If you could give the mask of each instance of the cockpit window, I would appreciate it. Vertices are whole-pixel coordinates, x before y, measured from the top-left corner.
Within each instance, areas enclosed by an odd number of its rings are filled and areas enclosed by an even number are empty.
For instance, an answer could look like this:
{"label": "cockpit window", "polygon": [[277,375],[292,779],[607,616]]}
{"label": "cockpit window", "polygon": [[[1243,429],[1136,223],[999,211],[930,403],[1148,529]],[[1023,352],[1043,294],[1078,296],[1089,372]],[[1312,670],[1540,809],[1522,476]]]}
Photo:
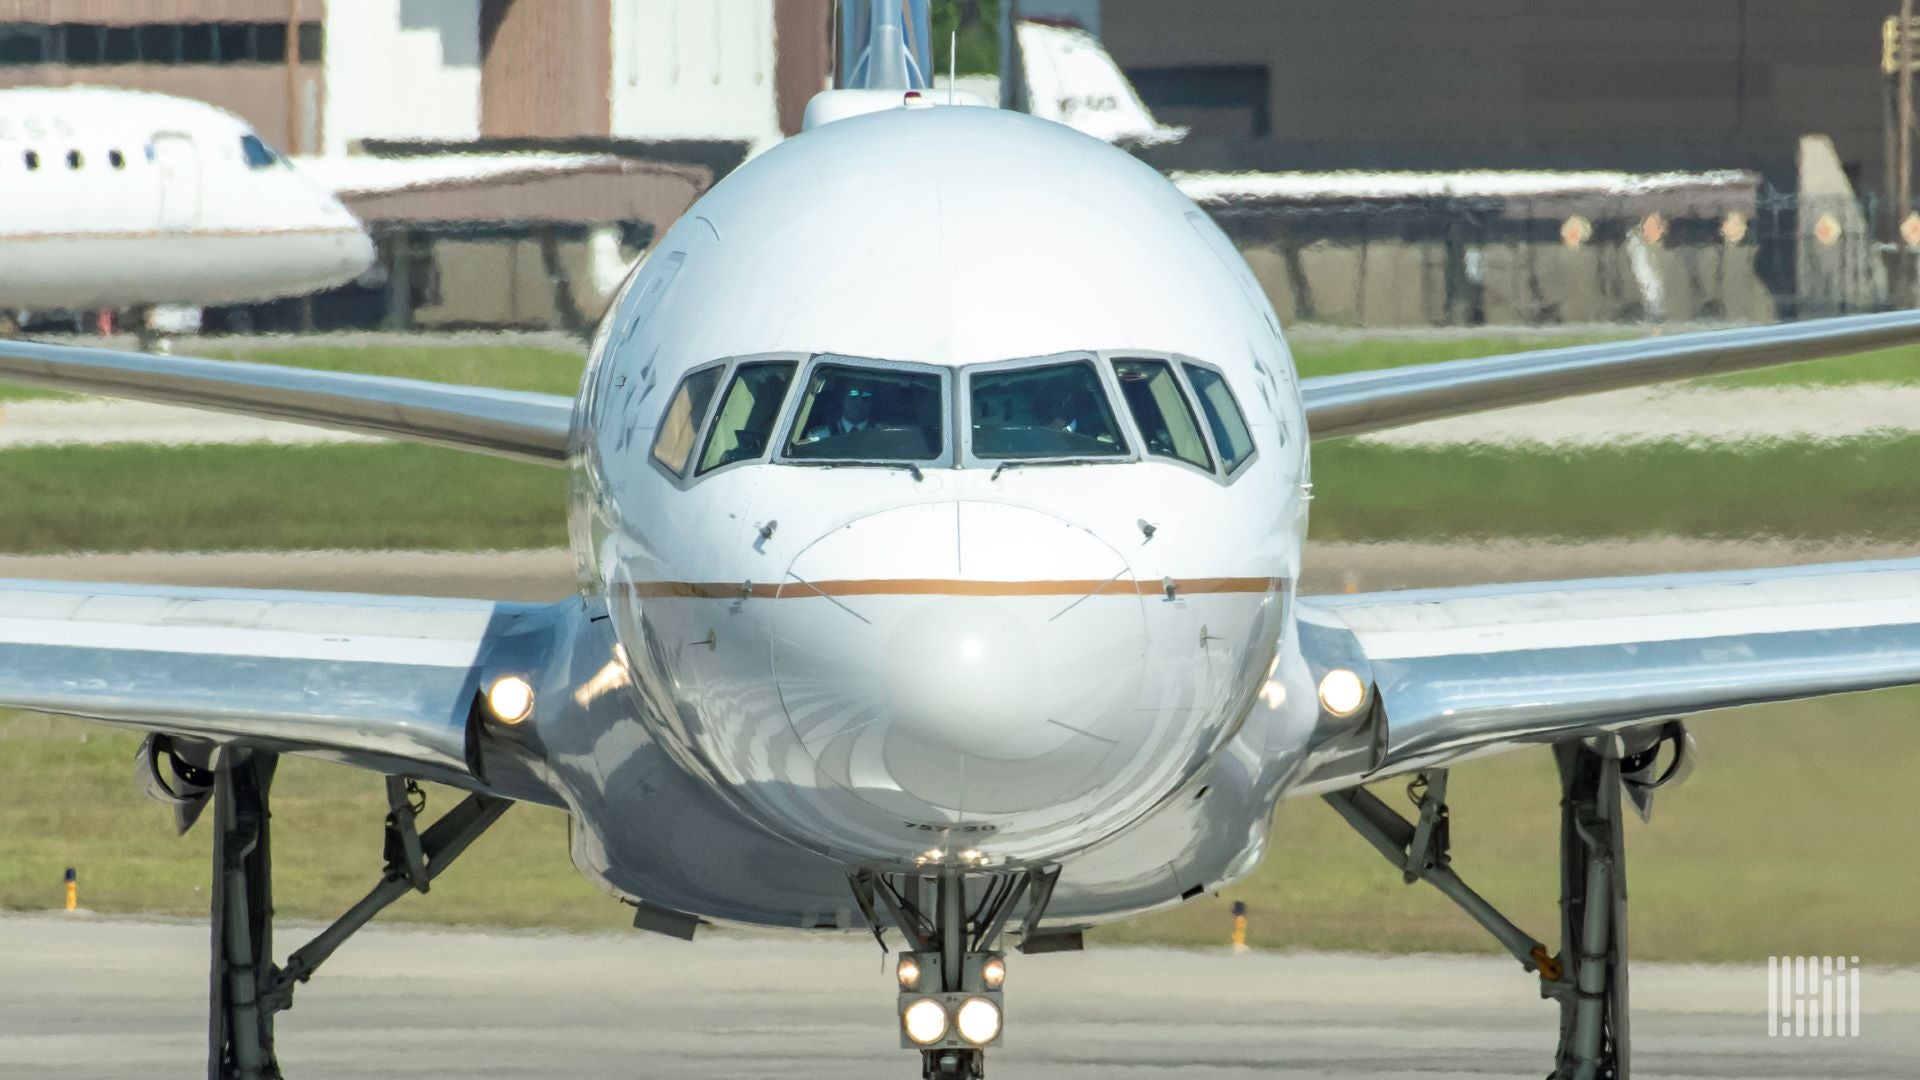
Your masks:
{"label": "cockpit window", "polygon": [[717,366],[690,373],[681,383],[669,405],[659,427],[652,454],[656,461],[676,476],[683,475],[723,369]]}
{"label": "cockpit window", "polygon": [[1223,376],[1216,371],[1191,363],[1184,363],[1183,367],[1199,401],[1227,473],[1232,474],[1252,453],[1253,443],[1246,421]]}
{"label": "cockpit window", "polygon": [[945,454],[944,405],[939,374],[839,364],[821,364],[812,370],[800,408],[787,437],[783,455],[789,459],[861,462],[935,461]]}
{"label": "cockpit window", "polygon": [[1032,459],[1124,456],[1128,451],[1112,412],[1106,392],[1092,363],[1078,362],[975,373],[969,383],[973,457],[981,459]]}
{"label": "cockpit window", "polygon": [[268,168],[280,162],[281,157],[254,134],[246,134],[241,137],[241,147],[243,159],[249,168],[256,169]]}
{"label": "cockpit window", "polygon": [[1152,455],[1177,459],[1212,472],[1211,459],[1189,403],[1170,364],[1162,360],[1125,359],[1113,361],[1122,393],[1144,440],[1146,452]]}
{"label": "cockpit window", "polygon": [[792,361],[743,364],[739,366],[723,399],[698,468],[702,474],[735,462],[760,458],[765,454],[796,366]]}

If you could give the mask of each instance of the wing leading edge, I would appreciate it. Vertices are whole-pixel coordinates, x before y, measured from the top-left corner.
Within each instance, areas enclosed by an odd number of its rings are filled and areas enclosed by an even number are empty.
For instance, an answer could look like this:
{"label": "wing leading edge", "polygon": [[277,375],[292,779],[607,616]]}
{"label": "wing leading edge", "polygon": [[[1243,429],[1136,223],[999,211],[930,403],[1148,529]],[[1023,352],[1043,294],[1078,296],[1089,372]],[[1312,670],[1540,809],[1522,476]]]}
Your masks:
{"label": "wing leading edge", "polygon": [[1920,683],[1920,559],[1760,570],[1303,598],[1300,607],[1308,659],[1325,667],[1359,665],[1378,696],[1368,763],[1354,776],[1316,778],[1315,787],[1333,787],[1455,762],[1523,745],[1561,741],[1722,708]]}
{"label": "wing leading edge", "polygon": [[105,349],[0,340],[0,382],[227,411],[456,448],[496,456],[560,466],[566,460],[573,399],[563,396],[443,384],[422,380],[312,370],[264,364],[161,356]]}
{"label": "wing leading edge", "polygon": [[482,681],[505,662],[526,661],[544,647],[553,609],[537,605],[337,594],[0,581],[0,707],[61,714],[219,743],[237,743],[325,757],[373,769],[473,787],[485,783],[469,722]]}
{"label": "wing leading edge", "polygon": [[1353,435],[1430,420],[1605,390],[1837,356],[1920,342],[1920,310],[1648,338],[1625,342],[1580,346],[1303,379],[1301,385],[1310,436],[1316,439]]}

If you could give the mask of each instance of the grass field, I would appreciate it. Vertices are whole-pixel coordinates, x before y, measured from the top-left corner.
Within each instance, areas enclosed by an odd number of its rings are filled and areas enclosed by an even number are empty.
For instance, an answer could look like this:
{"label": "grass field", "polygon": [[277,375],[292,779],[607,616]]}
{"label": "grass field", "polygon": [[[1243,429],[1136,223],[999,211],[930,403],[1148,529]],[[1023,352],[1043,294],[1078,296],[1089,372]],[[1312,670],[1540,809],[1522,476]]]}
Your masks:
{"label": "grass field", "polygon": [[[1896,797],[1920,767],[1919,692],[1900,692],[1747,710],[1699,721],[1703,765],[1685,788],[1661,794],[1652,824],[1627,823],[1635,956],[1645,959],[1736,961],[1789,953],[1861,955],[1869,965],[1920,963],[1911,899],[1920,892],[1920,821]],[[208,823],[175,839],[167,811],[136,794],[128,768],[138,736],[73,721],[0,716],[0,789],[10,793],[0,820],[0,909],[38,910],[59,906],[65,867],[78,868],[83,905],[94,910],[198,915],[207,911]],[[1232,900],[1249,902],[1254,945],[1378,951],[1493,951],[1476,927],[1428,887],[1411,887],[1316,799],[1282,805],[1270,856],[1249,881],[1183,907],[1103,929],[1098,941],[1219,945],[1226,941]],[[382,919],[521,927],[620,929],[630,913],[575,874],[567,856],[564,819],[556,810],[518,806],[425,896],[408,896]],[[1549,754],[1533,750],[1455,769],[1452,788],[1455,869],[1538,937],[1555,941],[1557,787]],[[384,796],[376,778],[334,765],[288,759],[275,787],[276,905],[282,917],[331,918],[360,897],[380,873]],[[1406,807],[1398,784],[1379,789],[1390,804]],[[452,794],[435,790],[430,813],[452,806]]]}
{"label": "grass field", "polygon": [[[563,545],[566,474],[552,469],[400,443],[301,447],[198,446],[159,448],[135,445],[17,449],[0,455],[0,551],[20,554],[79,551],[377,549],[507,550]],[[1913,497],[1920,470],[1920,437],[1731,447],[1651,444],[1567,453],[1479,448],[1393,448],[1343,441],[1315,447],[1312,534],[1318,540],[1438,540],[1501,537],[1573,540],[1651,536],[1905,539],[1920,536],[1920,500]]]}
{"label": "grass field", "polygon": [[0,452],[0,551],[19,553],[68,551],[382,549],[507,550],[564,543],[566,475],[560,470],[411,444],[348,444],[289,448],[206,445],[162,448],[136,445],[25,448]]}

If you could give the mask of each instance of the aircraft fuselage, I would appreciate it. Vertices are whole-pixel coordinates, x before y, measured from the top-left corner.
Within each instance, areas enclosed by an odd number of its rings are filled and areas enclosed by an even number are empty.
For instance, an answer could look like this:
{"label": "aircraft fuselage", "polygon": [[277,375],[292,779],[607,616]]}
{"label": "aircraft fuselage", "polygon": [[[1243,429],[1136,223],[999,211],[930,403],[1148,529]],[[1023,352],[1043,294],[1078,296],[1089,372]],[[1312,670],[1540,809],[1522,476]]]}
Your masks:
{"label": "aircraft fuselage", "polygon": [[[1271,309],[1224,235],[1162,176],[1123,153],[1058,125],[984,108],[896,110],[834,123],[777,147],[726,178],[665,235],[616,300],[594,346],[575,419],[573,537],[585,603],[608,618],[582,627],[580,718],[541,737],[576,817],[575,861],[616,891],[695,914],[791,925],[842,922],[846,871],[986,871],[1064,864],[1057,915],[1092,919],[1170,902],[1252,868],[1283,776],[1293,773],[1318,710],[1288,626],[1305,525],[1306,438],[1292,364]],[[742,853],[733,870],[713,866],[719,848]],[[665,858],[692,843],[707,859]]]}

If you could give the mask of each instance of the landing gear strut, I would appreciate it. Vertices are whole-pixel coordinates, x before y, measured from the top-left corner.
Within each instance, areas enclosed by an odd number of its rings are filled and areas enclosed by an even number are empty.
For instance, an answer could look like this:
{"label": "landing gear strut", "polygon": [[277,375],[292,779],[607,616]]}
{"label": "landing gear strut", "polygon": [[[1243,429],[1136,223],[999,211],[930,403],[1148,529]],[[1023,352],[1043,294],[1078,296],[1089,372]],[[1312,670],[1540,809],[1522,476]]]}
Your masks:
{"label": "landing gear strut", "polygon": [[294,987],[310,978],[337,947],[391,903],[412,889],[425,893],[430,883],[511,805],[510,801],[474,793],[421,834],[413,824],[425,801],[413,781],[388,777],[387,865],[379,883],[358,903],[279,967],[272,962],[272,916],[269,795],[278,755],[227,747],[215,760],[209,1061],[208,1080],[277,1080],[281,1076],[274,1048],[274,1015],[291,1007]]}
{"label": "landing gear strut", "polygon": [[[1038,927],[1059,876],[1057,869],[967,876],[957,869],[942,869],[931,875],[888,875],[862,871],[850,876],[856,901],[885,949],[881,905],[910,945],[897,961],[902,1047],[921,1052],[923,1080],[976,1080],[984,1076],[985,1050],[1001,1044],[1007,957],[994,948],[1020,903],[1028,901],[1020,949],[1035,952],[1078,947],[1078,932],[1041,932]],[[969,904],[968,884],[977,886]]]}
{"label": "landing gear strut", "polygon": [[1417,823],[1408,821],[1372,793],[1358,788],[1323,797],[1347,822],[1401,870],[1408,883],[1424,879],[1461,907],[1518,959],[1525,970],[1539,974],[1542,995],[1560,1004],[1560,1037],[1551,1080],[1627,1080],[1630,1074],[1625,867],[1621,807],[1621,762],[1577,742],[1554,746],[1561,779],[1561,950],[1554,955],[1470,888],[1451,868],[1445,770],[1427,771],[1409,785],[1420,813]]}

